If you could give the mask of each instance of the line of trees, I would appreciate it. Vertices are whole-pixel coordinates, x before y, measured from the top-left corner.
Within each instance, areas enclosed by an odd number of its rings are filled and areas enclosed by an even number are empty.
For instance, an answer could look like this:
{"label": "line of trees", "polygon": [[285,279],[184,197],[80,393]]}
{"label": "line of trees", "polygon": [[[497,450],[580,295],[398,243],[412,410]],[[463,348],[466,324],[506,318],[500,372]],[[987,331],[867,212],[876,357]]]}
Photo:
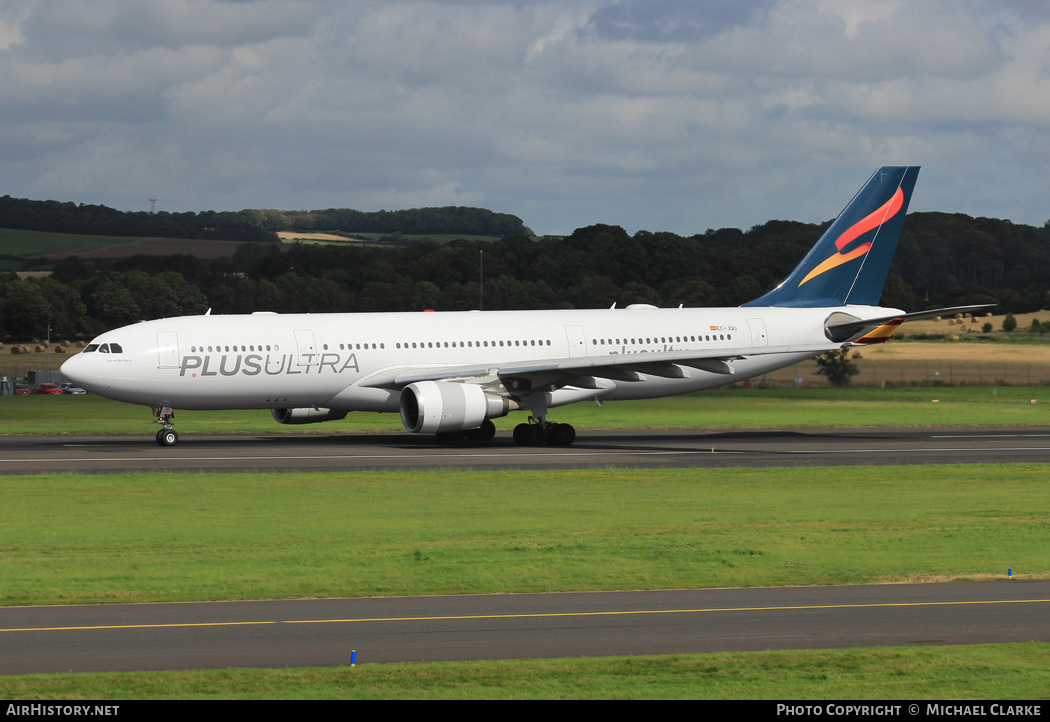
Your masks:
{"label": "line of trees", "polygon": [[39,201],[2,196],[0,200],[0,228],[110,236],[132,236],[201,239],[269,243],[278,241],[276,233],[283,230],[374,233],[483,235],[497,237],[533,234],[518,217],[477,208],[459,207],[425,208],[396,211],[363,212],[350,209],[333,209],[309,211],[247,210],[232,212],[169,213],[125,212],[99,205],[88,205],[54,201]]}
{"label": "line of trees", "polygon": [[[245,313],[260,310],[299,312],[465,310],[477,308],[483,296],[485,309],[606,308],[613,304],[646,303],[661,306],[734,306],[754,298],[781,282],[827,226],[775,220],[749,230],[721,229],[690,237],[644,231],[631,235],[617,226],[591,225],[563,238],[512,235],[492,243],[462,240],[445,244],[423,241],[399,249],[245,242],[232,257],[209,261],[190,256],[137,256],[119,261],[86,261],[72,256],[55,264],[50,278],[20,279],[12,273],[0,276],[0,334],[9,338],[42,336],[50,322],[54,337],[92,336],[102,330],[143,319],[195,313]],[[991,219],[933,213],[909,216],[881,303],[906,310],[984,302],[998,303],[1000,311],[1022,313],[1046,308],[1050,276],[1050,227],[1037,228]],[[479,287],[483,251],[484,290]]]}

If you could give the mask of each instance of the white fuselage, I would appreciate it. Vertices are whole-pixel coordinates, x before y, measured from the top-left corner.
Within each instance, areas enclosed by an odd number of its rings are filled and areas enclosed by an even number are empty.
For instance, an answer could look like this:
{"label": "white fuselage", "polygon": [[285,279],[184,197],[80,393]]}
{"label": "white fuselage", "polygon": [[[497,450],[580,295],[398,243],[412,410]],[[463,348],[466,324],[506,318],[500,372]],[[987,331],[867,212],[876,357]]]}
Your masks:
{"label": "white fuselage", "polygon": [[[497,370],[505,366],[585,357],[597,361],[612,356],[631,355],[643,362],[648,354],[704,351],[729,359],[733,374],[690,369],[683,379],[643,374],[631,381],[603,379],[602,393],[591,393],[585,398],[634,399],[674,395],[724,385],[781,368],[842,345],[826,339],[823,322],[836,310],[867,318],[885,315],[888,309],[863,307],[797,309],[772,307],[668,309],[642,308],[592,310],[278,315],[192,316],[143,322],[102,334],[92,344],[118,344],[120,353],[82,353],[63,364],[62,373],[90,392],[131,403],[187,409],[259,409],[321,407],[345,411],[398,411],[399,389],[368,383],[393,369],[416,371],[456,368]],[[564,395],[554,406],[581,399]]]}

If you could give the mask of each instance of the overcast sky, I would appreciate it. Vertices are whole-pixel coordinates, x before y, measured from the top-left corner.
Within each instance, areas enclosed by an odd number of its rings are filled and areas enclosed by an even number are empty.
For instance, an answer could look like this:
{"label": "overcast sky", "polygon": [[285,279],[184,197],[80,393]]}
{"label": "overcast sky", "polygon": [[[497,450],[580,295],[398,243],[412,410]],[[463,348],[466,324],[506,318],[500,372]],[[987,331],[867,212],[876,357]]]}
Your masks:
{"label": "overcast sky", "polygon": [[1040,226],[1050,217],[1047,179],[1050,155],[1050,2],[1031,0],[376,0],[0,0],[0,195],[103,204],[123,210],[148,210],[151,196],[167,211],[349,207],[367,211],[443,205],[479,206],[519,216],[538,233],[558,234],[598,222],[687,235],[725,226],[746,228],[773,218],[818,222],[834,217],[877,166],[892,164],[923,165],[912,208],[992,216]]}

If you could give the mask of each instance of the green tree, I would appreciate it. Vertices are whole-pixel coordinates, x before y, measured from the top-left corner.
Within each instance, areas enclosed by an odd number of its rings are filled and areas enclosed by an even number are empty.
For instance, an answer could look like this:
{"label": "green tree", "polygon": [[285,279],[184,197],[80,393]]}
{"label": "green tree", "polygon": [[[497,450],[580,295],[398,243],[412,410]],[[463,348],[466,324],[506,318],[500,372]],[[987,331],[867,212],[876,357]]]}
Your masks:
{"label": "green tree", "polygon": [[37,339],[45,337],[52,311],[49,302],[38,284],[16,279],[13,283],[5,284],[0,299],[3,309],[4,321],[7,333],[14,337],[26,339],[33,338]]}
{"label": "green tree", "polygon": [[78,292],[51,277],[40,278],[29,278],[26,282],[36,286],[47,301],[49,308],[49,320],[51,327],[51,338],[71,338],[84,332],[84,321],[87,314],[87,309]]}
{"label": "green tree", "polygon": [[110,328],[126,325],[142,320],[142,308],[137,304],[133,295],[115,274],[105,274],[88,294],[86,299],[91,316]]}
{"label": "green tree", "polygon": [[64,284],[71,284],[76,281],[84,281],[90,279],[95,273],[93,267],[83,260],[76,256],[69,256],[57,262],[52,269],[52,278]]}
{"label": "green tree", "polygon": [[850,349],[846,347],[822,354],[815,359],[819,367],[816,374],[825,376],[831,385],[837,387],[844,387],[849,385],[852,377],[860,373],[859,369],[853,361],[862,358],[858,352],[850,356]]}
{"label": "green tree", "polygon": [[1008,314],[1004,319],[1002,323],[1002,327],[1004,331],[1010,332],[1014,331],[1017,327],[1017,320],[1013,314]]}

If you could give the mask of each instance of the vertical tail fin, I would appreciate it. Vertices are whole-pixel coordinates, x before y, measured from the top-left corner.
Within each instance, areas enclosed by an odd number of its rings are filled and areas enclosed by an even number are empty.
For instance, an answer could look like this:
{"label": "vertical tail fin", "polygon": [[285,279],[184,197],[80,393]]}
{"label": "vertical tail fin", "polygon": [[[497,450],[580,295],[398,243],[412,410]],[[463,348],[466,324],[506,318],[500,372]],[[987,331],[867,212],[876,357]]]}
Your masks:
{"label": "vertical tail fin", "polygon": [[878,305],[918,174],[919,166],[886,166],[876,171],[797,267],[776,289],[743,306],[821,307],[850,304],[863,305]]}

